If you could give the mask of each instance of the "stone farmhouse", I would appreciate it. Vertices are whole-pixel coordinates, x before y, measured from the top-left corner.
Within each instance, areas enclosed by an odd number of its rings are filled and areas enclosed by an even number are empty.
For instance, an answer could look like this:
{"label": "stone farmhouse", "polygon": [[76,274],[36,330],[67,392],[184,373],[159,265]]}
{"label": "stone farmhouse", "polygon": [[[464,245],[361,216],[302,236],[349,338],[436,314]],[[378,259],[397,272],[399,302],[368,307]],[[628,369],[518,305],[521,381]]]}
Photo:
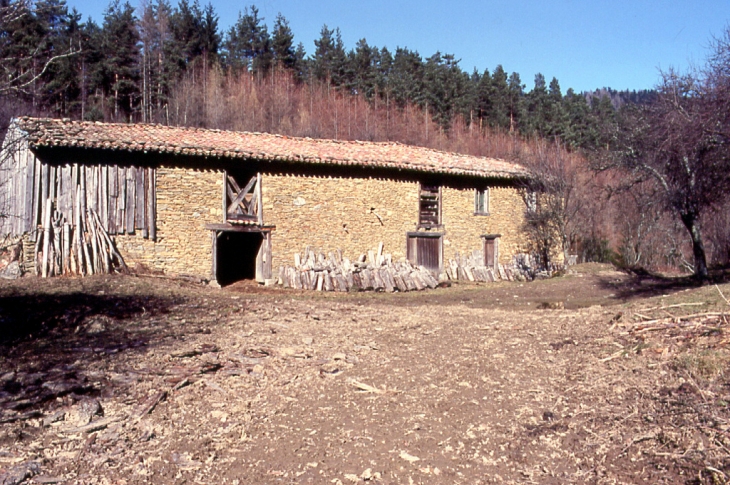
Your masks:
{"label": "stone farmhouse", "polygon": [[354,259],[383,243],[393,258],[405,258],[439,275],[449,257],[481,250],[487,267],[510,263],[514,255],[524,251],[525,240],[521,230],[526,207],[517,187],[527,174],[522,167],[505,161],[450,153],[396,143],[325,140],[264,134],[140,124],[119,124],[22,117],[13,120],[4,141],[0,180],[0,222],[0,235],[23,236],[37,247],[49,225],[67,241],[60,244],[75,267],[84,257],[81,247],[74,249],[77,231],[91,210],[129,266],[137,264],[172,274],[186,274],[227,283],[241,279],[265,280],[274,277],[279,266],[291,264],[306,245],[348,255]]}

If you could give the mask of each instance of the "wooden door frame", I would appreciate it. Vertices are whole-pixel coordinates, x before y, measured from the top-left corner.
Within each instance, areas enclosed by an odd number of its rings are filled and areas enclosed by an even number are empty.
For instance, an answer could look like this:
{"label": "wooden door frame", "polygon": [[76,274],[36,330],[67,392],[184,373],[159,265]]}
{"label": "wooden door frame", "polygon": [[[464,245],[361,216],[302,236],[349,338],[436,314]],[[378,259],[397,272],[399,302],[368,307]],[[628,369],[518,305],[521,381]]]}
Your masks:
{"label": "wooden door frame", "polygon": [[223,192],[222,196],[223,206],[223,221],[255,223],[259,225],[263,225],[263,212],[262,175],[259,171],[253,175],[243,187],[239,186],[234,177],[228,170],[223,170]]}
{"label": "wooden door frame", "polygon": [[[499,264],[499,241],[501,237],[501,234],[488,234],[480,236],[483,240],[483,245],[484,263],[486,267],[497,269]],[[487,261],[487,245],[489,241],[493,241],[494,245],[494,255],[493,260],[491,263]]]}
{"label": "wooden door frame", "polygon": [[276,230],[275,226],[258,226],[248,225],[244,226],[223,224],[207,224],[206,228],[211,230],[212,246],[212,279],[217,282],[217,250],[218,237],[225,232],[235,232],[258,233],[262,234],[262,243],[256,257],[256,274],[255,278],[257,282],[264,283],[266,279],[270,279],[273,273],[272,268],[272,233]]}

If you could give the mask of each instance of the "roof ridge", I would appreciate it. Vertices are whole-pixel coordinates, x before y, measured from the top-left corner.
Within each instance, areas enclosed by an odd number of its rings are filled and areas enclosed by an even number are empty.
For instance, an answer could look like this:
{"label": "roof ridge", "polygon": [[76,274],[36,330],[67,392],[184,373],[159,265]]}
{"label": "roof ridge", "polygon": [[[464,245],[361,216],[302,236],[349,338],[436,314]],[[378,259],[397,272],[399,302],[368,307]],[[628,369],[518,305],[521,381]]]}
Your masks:
{"label": "roof ridge", "polygon": [[71,120],[67,118],[39,118],[24,116],[13,119],[19,129],[28,132],[31,145],[37,147],[73,147],[83,149],[97,149],[153,152],[216,158],[223,158],[244,160],[281,161],[295,163],[317,163],[371,167],[482,177],[517,177],[526,175],[526,170],[519,165],[506,160],[465,154],[391,141],[340,140],[292,136],[270,133],[226,130],[197,127],[185,127],[148,123],[112,123]]}
{"label": "roof ridge", "polygon": [[266,136],[296,140],[305,140],[317,143],[329,143],[387,146],[399,146],[424,150],[451,156],[470,157],[492,160],[507,161],[503,159],[479,155],[474,155],[458,152],[452,152],[441,149],[419,145],[408,144],[397,140],[385,140],[381,141],[367,140],[353,140],[339,139],[317,138],[266,132],[252,131],[243,131],[220,128],[213,128],[167,125],[159,123],[136,122],[132,123],[91,121],[85,120],[75,120],[68,118],[36,117],[22,116],[21,119],[29,121],[34,120],[40,122],[60,122],[65,124],[78,125],[113,126],[123,127],[138,126],[146,126],[171,130],[183,130],[203,132],[241,134],[247,135]]}

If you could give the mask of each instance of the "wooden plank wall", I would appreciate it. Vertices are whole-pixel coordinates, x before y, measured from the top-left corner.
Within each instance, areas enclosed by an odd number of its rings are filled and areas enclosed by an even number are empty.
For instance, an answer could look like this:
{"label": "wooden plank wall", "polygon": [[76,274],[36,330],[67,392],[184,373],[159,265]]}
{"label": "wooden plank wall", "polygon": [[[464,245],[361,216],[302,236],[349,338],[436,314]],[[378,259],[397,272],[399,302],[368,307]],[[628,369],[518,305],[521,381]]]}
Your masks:
{"label": "wooden plank wall", "polygon": [[34,233],[37,219],[35,215],[38,211],[38,201],[34,193],[41,172],[39,162],[28,148],[26,140],[17,132],[9,130],[4,141],[0,157],[0,234],[7,235],[20,236],[25,233]]}
{"label": "wooden plank wall", "polygon": [[22,236],[27,233],[34,242],[35,273],[45,277],[63,274],[85,275],[116,271],[126,271],[126,266],[110,235],[132,234],[140,232],[143,237],[156,239],[155,172],[153,168],[133,166],[66,164],[51,164],[41,162],[30,149],[23,134],[11,128],[6,135],[0,155],[0,235]]}
{"label": "wooden plank wall", "polygon": [[77,198],[81,197],[79,208],[84,215],[89,209],[97,213],[105,230],[111,235],[134,234],[138,231],[146,238],[155,238],[155,177],[153,168],[132,166],[67,164],[63,165],[52,165],[40,162],[26,145],[19,149],[3,152],[4,159],[0,165],[0,216],[0,234],[19,236],[28,232],[34,239],[38,230],[43,224],[48,199],[52,199],[53,217],[58,216],[62,223],[74,224]]}
{"label": "wooden plank wall", "polygon": [[54,165],[39,161],[26,146],[19,149],[1,152],[6,155],[0,164],[0,215],[0,234],[20,236],[27,232],[35,242],[35,272],[44,277],[65,274],[85,275],[128,270],[110,235],[134,234],[140,232],[143,237],[155,239],[155,177],[153,168],[131,166],[70,164]]}

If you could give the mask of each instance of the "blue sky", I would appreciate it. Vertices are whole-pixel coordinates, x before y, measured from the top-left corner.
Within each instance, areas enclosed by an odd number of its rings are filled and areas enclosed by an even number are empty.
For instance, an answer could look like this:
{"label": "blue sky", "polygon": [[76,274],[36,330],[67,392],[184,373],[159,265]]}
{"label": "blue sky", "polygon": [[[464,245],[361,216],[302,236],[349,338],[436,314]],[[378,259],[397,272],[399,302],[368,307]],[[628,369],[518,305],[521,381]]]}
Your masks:
{"label": "blue sky", "polygon": [[[711,36],[721,34],[730,21],[730,0],[625,0],[603,1],[581,0],[543,1],[525,0],[453,0],[449,2],[428,0],[307,1],[285,0],[263,0],[254,2],[270,29],[279,11],[289,20],[297,43],[302,42],[308,54],[314,52],[314,41],[325,23],[331,28],[339,27],[346,47],[351,50],[359,39],[365,38],[369,44],[394,50],[398,46],[418,51],[425,58],[438,51],[454,54],[464,70],[470,72],[476,67],[480,72],[487,68],[491,71],[501,63],[507,72],[519,72],[528,90],[532,88],[535,73],[541,72],[548,80],[557,76],[564,93],[570,86],[580,92],[605,86],[617,89],[646,89],[655,85],[659,77],[659,69],[675,68],[684,69],[704,62]],[[220,18],[220,25],[226,30],[250,2],[224,0],[212,2]],[[69,6],[101,23],[107,3],[87,0],[66,0]],[[139,0],[129,0],[137,8]]]}

